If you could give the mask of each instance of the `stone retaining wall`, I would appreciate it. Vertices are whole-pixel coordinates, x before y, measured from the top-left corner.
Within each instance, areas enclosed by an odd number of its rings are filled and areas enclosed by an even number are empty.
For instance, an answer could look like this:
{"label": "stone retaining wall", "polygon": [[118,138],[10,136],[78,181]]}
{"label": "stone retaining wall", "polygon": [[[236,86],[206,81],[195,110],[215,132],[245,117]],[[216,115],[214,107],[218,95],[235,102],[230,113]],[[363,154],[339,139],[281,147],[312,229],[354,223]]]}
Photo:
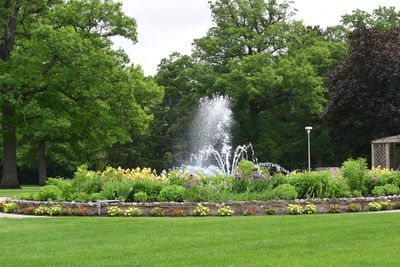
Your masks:
{"label": "stone retaining wall", "polygon": [[[347,212],[349,205],[361,205],[361,211],[368,211],[368,203],[373,202],[379,202],[391,200],[392,203],[400,201],[400,195],[396,195],[394,196],[370,197],[349,198],[327,199],[287,200],[259,201],[239,201],[219,203],[211,202],[200,202],[202,204],[210,209],[209,215],[213,216],[217,215],[217,211],[220,207],[229,206],[235,211],[235,215],[243,215],[243,213],[247,208],[251,208],[259,215],[264,215],[267,208],[272,208],[276,210],[277,214],[288,214],[287,208],[288,204],[302,204],[300,205],[313,204],[317,206],[317,213],[327,213],[332,205],[340,206],[341,212]],[[141,209],[143,216],[151,216],[151,208],[158,207],[165,209],[166,216],[169,216],[174,209],[183,209],[188,215],[192,215],[195,208],[199,202],[150,202],[148,203],[120,203],[118,204],[102,203],[101,210],[101,214],[102,216],[106,215],[108,206],[119,206],[122,210],[131,207],[137,207]],[[87,208],[90,215],[98,215],[97,203],[57,202],[46,202],[36,201],[16,200],[8,199],[7,202],[15,202],[19,204],[20,208],[47,206],[59,204],[64,207],[77,208],[82,206]]]}

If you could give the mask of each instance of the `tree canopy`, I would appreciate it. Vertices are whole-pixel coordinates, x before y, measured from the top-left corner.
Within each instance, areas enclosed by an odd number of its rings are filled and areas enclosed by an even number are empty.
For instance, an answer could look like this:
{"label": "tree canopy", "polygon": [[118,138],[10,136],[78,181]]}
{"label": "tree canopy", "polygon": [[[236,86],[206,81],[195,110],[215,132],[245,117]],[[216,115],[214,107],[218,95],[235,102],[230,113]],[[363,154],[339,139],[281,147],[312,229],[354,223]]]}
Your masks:
{"label": "tree canopy", "polygon": [[[2,43],[3,48],[9,50],[9,55],[5,55],[0,63],[1,72],[0,87],[4,90],[1,96],[3,126],[11,128],[3,137],[4,154],[2,187],[14,187],[18,185],[15,169],[16,142],[18,133],[18,140],[32,147],[46,143],[67,143],[75,157],[87,153],[99,151],[114,143],[129,141],[132,134],[143,134],[153,116],[144,108],[162,99],[162,89],[150,78],[145,78],[139,67],[128,66],[129,60],[123,51],[113,50],[110,38],[118,35],[136,42],[136,21],[124,15],[121,9],[121,4],[108,0],[90,0],[82,1],[72,0],[70,1],[43,1],[43,6],[37,9],[34,18],[26,16],[31,11],[26,5],[20,6],[16,2],[7,7],[8,0],[4,5],[4,12],[13,12],[18,17],[13,44]],[[5,32],[1,38],[8,38]],[[14,17],[9,17],[9,25]]]}
{"label": "tree canopy", "polygon": [[327,85],[331,93],[331,102],[325,112],[325,117],[330,126],[332,139],[348,145],[354,155],[368,155],[370,141],[375,138],[398,134],[400,130],[399,116],[400,112],[399,91],[400,79],[400,28],[393,28],[387,31],[376,28],[356,29],[350,36],[350,55],[345,62],[329,73]]}

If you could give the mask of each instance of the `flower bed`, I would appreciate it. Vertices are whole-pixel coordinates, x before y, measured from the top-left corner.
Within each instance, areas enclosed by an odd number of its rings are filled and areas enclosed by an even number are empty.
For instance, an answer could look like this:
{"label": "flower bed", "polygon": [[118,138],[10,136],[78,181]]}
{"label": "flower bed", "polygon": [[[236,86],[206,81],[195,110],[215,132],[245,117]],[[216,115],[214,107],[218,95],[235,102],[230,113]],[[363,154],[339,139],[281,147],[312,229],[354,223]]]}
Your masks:
{"label": "flower bed", "polygon": [[[99,210],[101,216],[130,216],[134,217],[141,216],[173,216],[177,217],[192,216],[211,216],[230,215],[234,216],[253,215],[272,215],[301,214],[296,211],[300,210],[302,214],[325,213],[334,213],[381,210],[394,209],[398,208],[400,201],[400,194],[395,196],[375,197],[344,198],[336,199],[313,199],[258,201],[212,202],[158,202],[136,203],[105,203],[99,208],[96,203],[54,202],[31,201],[19,200],[9,200],[0,204],[0,212],[57,216],[62,215],[91,216],[98,215]],[[230,211],[226,213],[228,206]]]}

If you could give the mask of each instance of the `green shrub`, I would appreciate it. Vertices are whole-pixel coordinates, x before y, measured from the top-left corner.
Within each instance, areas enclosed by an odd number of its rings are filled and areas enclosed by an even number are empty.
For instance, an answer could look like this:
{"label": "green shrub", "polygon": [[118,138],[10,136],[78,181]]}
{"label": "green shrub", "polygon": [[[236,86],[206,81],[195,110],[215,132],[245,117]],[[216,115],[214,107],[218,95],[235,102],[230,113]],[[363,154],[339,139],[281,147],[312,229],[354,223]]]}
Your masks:
{"label": "green shrub", "polygon": [[247,192],[262,192],[266,190],[271,188],[272,186],[270,175],[268,171],[265,167],[256,167],[253,162],[243,160],[238,163],[238,166],[235,175],[235,179],[233,179],[232,190],[234,192],[240,193]]}
{"label": "green shrub", "polygon": [[375,186],[373,190],[372,191],[372,195],[375,196],[384,196],[385,194],[385,188],[384,190],[383,186]]}
{"label": "green shrub", "polygon": [[272,208],[267,208],[265,212],[267,216],[268,215],[275,215],[276,214],[276,210]]}
{"label": "green shrub", "polygon": [[117,181],[117,180],[113,181],[113,180],[105,183],[102,190],[101,195],[102,198],[108,200],[118,200],[123,201],[123,202],[127,200],[131,197],[133,193],[133,189],[132,182]]}
{"label": "green shrub", "polygon": [[94,202],[96,202],[98,200],[103,200],[102,194],[100,193],[94,193],[90,195],[90,197],[89,201]]}
{"label": "green shrub", "polygon": [[294,215],[299,215],[303,213],[304,212],[304,208],[301,205],[297,204],[289,204],[287,208],[289,213],[289,214]]}
{"label": "green shrub", "polygon": [[373,190],[372,191],[372,195],[374,196],[378,196],[393,195],[397,194],[399,189],[396,185],[391,184],[387,184],[383,186],[375,186]]}
{"label": "green shrub", "polygon": [[24,200],[33,200],[34,198],[34,194],[32,193],[23,193],[19,195],[19,199]]}
{"label": "green shrub", "polygon": [[295,187],[289,184],[282,184],[267,193],[267,199],[286,200],[290,200],[297,199],[298,195],[298,194]]}
{"label": "green shrub", "polygon": [[343,180],[339,178],[334,178],[329,171],[323,171],[319,172],[311,172],[299,173],[289,176],[288,177],[288,181],[291,185],[295,187],[299,198],[325,198],[342,197],[344,192],[348,191],[347,186]]}
{"label": "green shrub", "polygon": [[137,202],[146,202],[148,199],[147,193],[143,192],[138,192],[134,194],[134,200]]}
{"label": "green shrub", "polygon": [[132,190],[133,188],[133,193],[144,192],[146,193],[148,197],[148,201],[156,201],[158,200],[158,196],[165,185],[160,181],[156,180],[140,179],[136,179],[132,181],[131,180]]}
{"label": "green shrub", "polygon": [[207,216],[209,212],[209,208],[206,207],[201,204],[198,204],[196,208],[193,211],[194,215],[197,216]]}
{"label": "green shrub", "polygon": [[234,215],[234,211],[228,206],[224,207],[222,207],[217,210],[218,217],[219,216],[223,217],[226,216],[232,216]]}
{"label": "green shrub", "polygon": [[397,194],[399,190],[398,186],[391,184],[387,184],[383,186],[384,192],[385,190],[385,195],[393,195]]}
{"label": "green shrub", "polygon": [[362,195],[362,193],[358,190],[354,190],[352,193],[352,197],[361,197]]}
{"label": "green shrub", "polygon": [[41,201],[55,201],[61,198],[62,197],[62,193],[61,189],[57,186],[53,185],[49,185],[41,188],[40,189],[37,193],[34,194],[34,200]]}
{"label": "green shrub", "polygon": [[288,177],[282,174],[278,173],[271,177],[271,184],[272,188],[275,188],[279,186],[279,185],[288,184]]}
{"label": "green shrub", "polygon": [[366,192],[365,183],[367,180],[367,175],[366,177],[367,170],[367,166],[366,159],[360,158],[356,160],[349,159],[342,164],[341,171],[342,176],[346,179],[349,186],[352,191],[357,190],[361,192]]}
{"label": "green shrub", "polygon": [[80,202],[88,202],[92,200],[92,195],[89,194],[85,192],[77,192],[70,195],[70,199],[71,201]]}
{"label": "green shrub", "polygon": [[19,206],[18,204],[14,202],[9,202],[11,203],[5,203],[4,202],[3,207],[2,209],[4,213],[19,213]]}
{"label": "green shrub", "polygon": [[161,201],[168,201],[181,202],[183,201],[186,189],[181,186],[175,185],[171,185],[173,186],[168,186],[163,188],[160,193],[158,198],[160,202]]}
{"label": "green shrub", "polygon": [[87,165],[83,165],[78,168],[78,170],[74,173],[74,177],[71,182],[72,182],[72,186],[75,190],[73,191],[89,193],[87,194],[97,193],[101,191],[102,185],[101,181],[96,173],[87,169]]}
{"label": "green shrub", "polygon": [[135,207],[132,207],[128,208],[128,209],[124,211],[124,216],[131,217],[138,217],[142,214],[140,209]]}
{"label": "green shrub", "polygon": [[193,186],[186,190],[184,194],[184,200],[189,201],[197,202],[210,201],[217,201],[218,199],[218,193],[212,188],[208,186]]}
{"label": "green shrub", "polygon": [[62,198],[69,200],[71,195],[75,192],[71,180],[66,180],[55,178],[48,178],[46,182],[47,185],[52,185],[56,186],[60,189],[62,193],[61,194]]}
{"label": "green shrub", "polygon": [[217,174],[203,181],[202,180],[202,185],[205,185],[212,188],[217,191],[228,191],[232,192],[233,190],[233,184],[236,178],[234,176],[230,175],[225,175]]}
{"label": "green shrub", "polygon": [[391,207],[391,201],[389,200],[387,201],[385,201],[380,203],[381,205],[381,209],[384,210],[389,210]]}
{"label": "green shrub", "polygon": [[351,212],[357,212],[361,211],[361,206],[358,204],[352,204],[348,206],[348,211]]}
{"label": "green shrub", "polygon": [[378,211],[382,209],[382,207],[380,203],[376,202],[370,202],[368,205],[369,210],[372,211]]}
{"label": "green shrub", "polygon": [[5,203],[4,202],[0,202],[0,212],[3,212],[4,207]]}

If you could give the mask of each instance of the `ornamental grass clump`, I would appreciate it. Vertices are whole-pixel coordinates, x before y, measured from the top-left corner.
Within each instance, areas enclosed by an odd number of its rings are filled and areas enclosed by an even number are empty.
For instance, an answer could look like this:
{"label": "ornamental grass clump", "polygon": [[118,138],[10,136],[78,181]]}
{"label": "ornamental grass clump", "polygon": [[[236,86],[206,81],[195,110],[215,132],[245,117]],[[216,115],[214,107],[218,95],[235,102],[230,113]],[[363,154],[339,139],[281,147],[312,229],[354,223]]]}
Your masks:
{"label": "ornamental grass clump", "polygon": [[307,204],[304,208],[304,214],[312,214],[316,213],[316,205],[312,204]]}
{"label": "ornamental grass clump", "polygon": [[297,204],[289,204],[287,208],[289,213],[289,214],[294,215],[299,215],[303,213],[304,209],[301,205]]}
{"label": "ornamental grass clump", "polygon": [[111,217],[114,217],[123,215],[123,211],[118,207],[116,206],[112,206],[107,209],[107,215]]}
{"label": "ornamental grass clump", "polygon": [[181,209],[175,209],[171,212],[171,216],[174,217],[186,217],[187,215],[185,211]]}
{"label": "ornamental grass clump", "polygon": [[328,211],[328,213],[340,213],[341,210],[339,206],[337,205],[334,205],[330,206],[330,207]]}
{"label": "ornamental grass clump", "polygon": [[217,210],[218,217],[219,216],[223,217],[226,216],[232,216],[234,215],[234,211],[228,206],[224,207],[222,207]]}
{"label": "ornamental grass clump", "polygon": [[382,207],[380,203],[376,202],[370,202],[368,205],[368,209],[371,211],[378,211],[382,209]]}
{"label": "ornamental grass clump", "polygon": [[124,211],[124,216],[129,217],[139,217],[142,213],[140,209],[135,207],[132,207],[128,208],[128,209]]}
{"label": "ornamental grass clump", "polygon": [[255,209],[249,208],[245,210],[243,214],[245,216],[255,216],[256,214],[257,213],[253,210]]}
{"label": "ornamental grass clump", "polygon": [[391,207],[391,201],[389,200],[387,201],[385,201],[380,203],[381,205],[381,209],[384,210],[389,210]]}
{"label": "ornamental grass clump", "polygon": [[272,208],[267,208],[265,212],[267,216],[268,215],[275,215],[276,214],[276,210]]}
{"label": "ornamental grass clump", "polygon": [[154,217],[163,217],[165,214],[165,210],[162,208],[158,207],[154,207],[151,211],[151,215]]}
{"label": "ornamental grass clump", "polygon": [[201,204],[198,204],[196,208],[193,211],[194,215],[197,216],[207,216],[209,212],[209,208],[206,207]]}

